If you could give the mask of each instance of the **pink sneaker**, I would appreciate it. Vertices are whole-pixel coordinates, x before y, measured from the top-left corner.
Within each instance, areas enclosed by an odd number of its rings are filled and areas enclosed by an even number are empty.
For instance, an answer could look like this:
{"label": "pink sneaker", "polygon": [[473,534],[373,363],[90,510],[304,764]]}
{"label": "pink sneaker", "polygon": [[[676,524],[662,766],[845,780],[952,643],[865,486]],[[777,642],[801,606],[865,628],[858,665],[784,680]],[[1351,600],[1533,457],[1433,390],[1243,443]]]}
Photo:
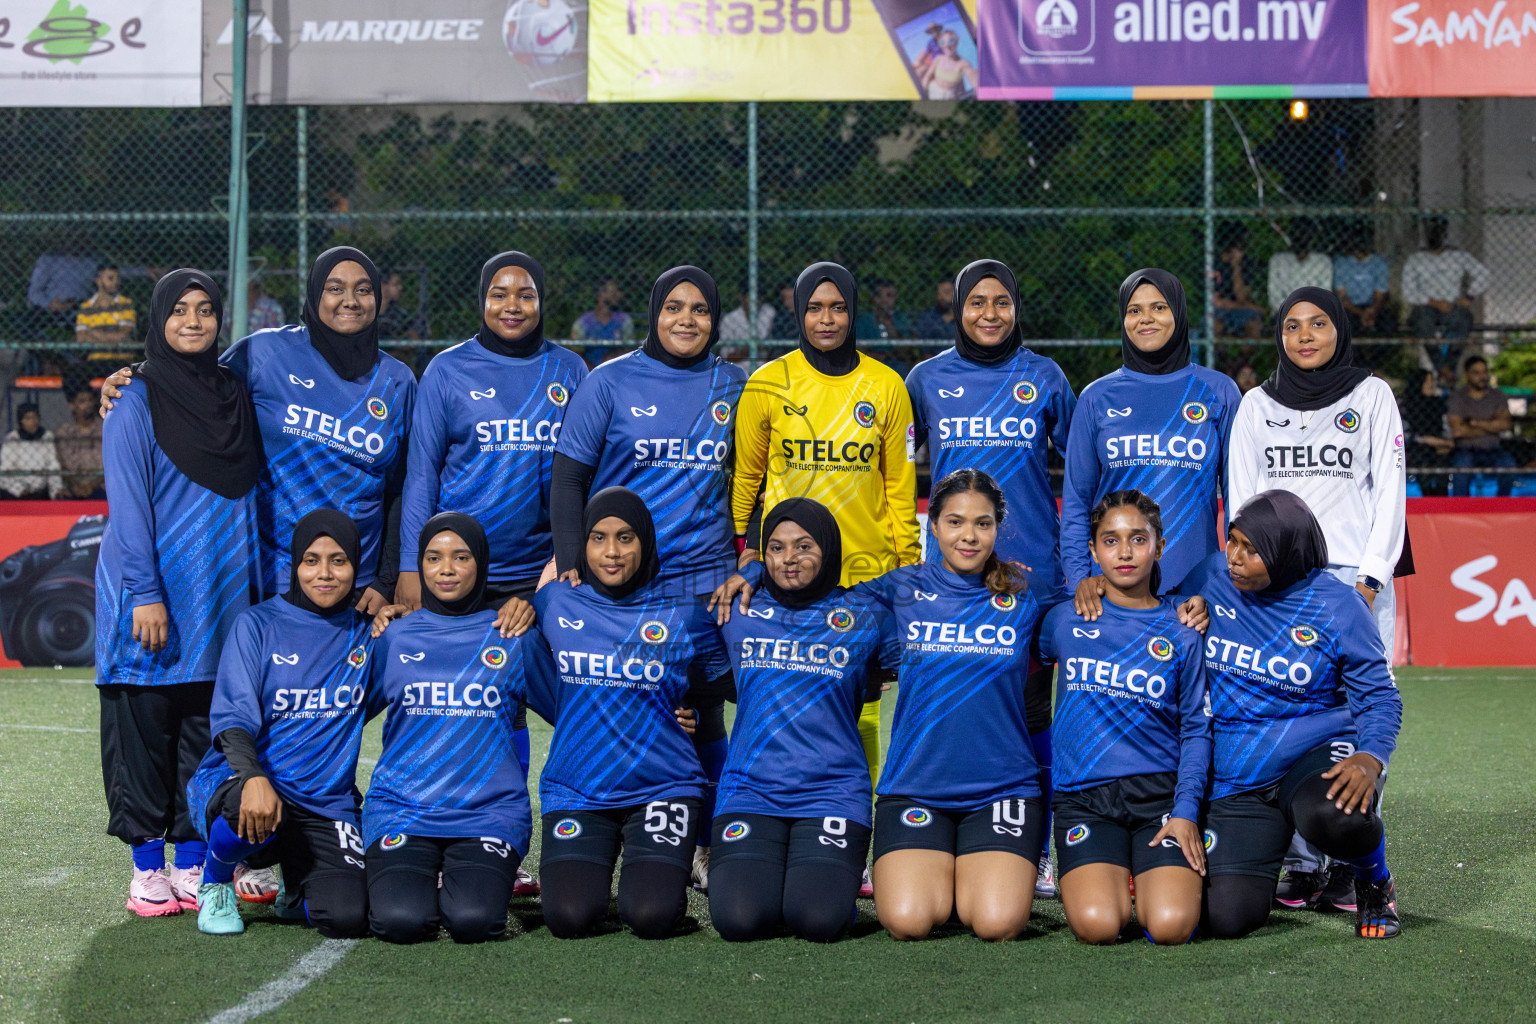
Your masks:
{"label": "pink sneaker", "polygon": [[132,879],[126,908],[143,917],[171,916],[182,913],[183,907],[173,889],[166,870],[154,871],[135,869]]}
{"label": "pink sneaker", "polygon": [[858,893],[858,898],[872,898],[874,894],[870,867],[865,867]]}
{"label": "pink sneaker", "polygon": [[198,865],[194,867],[185,869],[174,867],[169,868],[169,879],[172,890],[182,909],[195,911],[199,909],[198,895],[204,866]]}
{"label": "pink sneaker", "polygon": [[512,895],[522,897],[539,895],[541,891],[540,883],[527,871],[520,866],[517,871]]}

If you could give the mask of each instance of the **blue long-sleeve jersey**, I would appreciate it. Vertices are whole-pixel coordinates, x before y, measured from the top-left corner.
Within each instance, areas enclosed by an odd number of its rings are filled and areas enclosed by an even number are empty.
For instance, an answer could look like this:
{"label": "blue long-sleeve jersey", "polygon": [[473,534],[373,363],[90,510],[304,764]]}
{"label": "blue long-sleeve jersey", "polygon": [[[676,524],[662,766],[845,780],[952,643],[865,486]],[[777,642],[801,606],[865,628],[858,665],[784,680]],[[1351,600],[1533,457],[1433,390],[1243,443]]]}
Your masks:
{"label": "blue long-sleeve jersey", "polygon": [[340,379],[310,342],[306,327],[292,325],[258,332],[233,344],[219,360],[243,379],[254,403],[267,461],[257,485],[264,593],[286,592],[289,579],[289,545],[296,522],[314,509],[328,507],[346,513],[359,527],[361,546],[356,585],[363,588],[374,580],[381,550],[386,492],[399,492],[417,384],[410,370],[396,358],[381,352],[371,372],[353,382]]}
{"label": "blue long-sleeve jersey", "polygon": [[691,739],[676,722],[674,709],[681,705],[689,685],[688,668],[698,658],[712,681],[729,669],[713,617],[696,598],[673,596],[654,583],[620,601],[610,600],[589,585],[577,587],[559,580],[542,587],[533,598],[539,627],[553,654],[558,685],[552,706],[555,729],[540,780],[540,803],[545,812],[629,807],[664,798],[702,797],[706,780]]}
{"label": "blue long-sleeve jersey", "polygon": [[517,705],[521,700],[547,718],[552,682],[548,651],[535,633],[503,639],[496,627],[493,609],[462,616],[443,616],[424,609],[394,622],[375,645],[369,692],[370,716],[386,710],[382,751],[363,804],[363,841],[370,846],[384,835],[405,834],[446,838],[485,837],[501,839],[525,856],[531,836],[531,803],[513,739]]}
{"label": "blue long-sleeve jersey", "polygon": [[613,486],[625,486],[641,496],[654,519],[662,582],[669,589],[690,595],[710,592],[726,579],[735,566],[734,529],[731,519],[727,473],[730,467],[735,409],[747,379],[744,370],[713,356],[686,370],[669,367],[638,350],[606,362],[596,368],[572,400],[555,451],[585,465],[596,467],[591,493]]}
{"label": "blue long-sleeve jersey", "polygon": [[750,813],[790,817],[843,817],[867,826],[871,824],[871,779],[857,724],[872,670],[898,668],[901,655],[891,614],[871,597],[835,588],[824,599],[797,610],[776,603],[767,589],[757,590],[748,613],[736,613],[721,629],[734,672],[738,699],[730,749],[716,796],[716,815]]}
{"label": "blue long-sleeve jersey", "polygon": [[1079,398],[1067,447],[1062,509],[1061,544],[1066,586],[1070,592],[1096,569],[1090,557],[1089,512],[1108,492],[1130,488],[1140,489],[1160,505],[1166,545],[1160,561],[1164,593],[1172,589],[1205,557],[1219,548],[1218,499],[1224,489],[1228,437],[1241,397],[1233,381],[1217,371],[1193,364],[1169,375],[1147,375],[1121,368],[1087,386]]}
{"label": "blue long-sleeve jersey", "polygon": [[868,593],[894,614],[902,655],[898,695],[888,754],[876,793],[912,797],[943,809],[975,809],[1000,800],[1040,796],[1037,765],[1027,730],[1024,686],[1042,610],[1028,591],[1015,596],[991,595],[980,576],[955,574],[936,562],[899,568],[853,589],[855,594]]}
{"label": "blue long-sleeve jersey", "polygon": [[1178,623],[1177,604],[1165,599],[1156,609],[1128,609],[1105,600],[1101,617],[1092,623],[1079,618],[1070,604],[1060,604],[1045,615],[1038,642],[1042,661],[1057,664],[1057,697],[1052,729],[1052,783],[1057,790],[1074,791],[1096,787],[1127,776],[1178,772],[1173,814],[1196,822],[1209,777],[1212,750],[1211,719],[1199,633]]}
{"label": "blue long-sleeve jersey", "polygon": [[[1048,444],[1065,453],[1076,400],[1064,374],[1052,359],[1021,347],[1011,360],[994,366],[971,362],[952,349],[922,362],[910,372],[906,381],[914,412],[916,445],[927,442],[933,483],[962,468],[986,471],[1000,486],[1009,507],[995,543],[999,557],[1029,565],[1034,580],[1051,589],[1036,594],[1046,608],[1062,597],[1063,577],[1059,546],[1059,517],[1048,471]],[[937,545],[929,541],[926,560],[939,561]]]}
{"label": "blue long-sleeve jersey", "polygon": [[1214,775],[1211,798],[1262,788],[1279,780],[1304,753],[1326,742],[1348,741],[1387,766],[1400,728],[1402,705],[1374,619],[1360,594],[1322,569],[1278,593],[1243,594],[1231,583],[1223,553],[1208,558],[1186,581],[1183,591],[1202,595],[1209,606],[1210,622],[1203,647],[1214,718]]}
{"label": "blue long-sleeve jersey", "polygon": [[556,443],[572,396],[587,374],[585,363],[574,353],[547,341],[525,359],[497,355],[472,339],[437,354],[420,381],[413,417],[401,514],[400,571],[417,572],[417,537],[428,518],[444,510],[471,514],[484,527],[492,555],[488,578],[496,583],[536,580],[552,554],[549,509],[551,463]]}
{"label": "blue long-sleeve jersey", "polygon": [[[247,610],[238,618],[221,656],[211,709],[211,736],[239,727],[254,738],[258,759],[281,800],[327,818],[357,823],[360,798],[354,781],[364,719],[371,647],[370,620],[351,612],[329,617],[297,608],[278,596]],[[199,832],[205,828],[207,802],[222,783],[236,775],[216,746],[208,751],[188,787],[189,805]]]}
{"label": "blue long-sleeve jersey", "polygon": [[[103,464],[110,512],[95,572],[97,683],[148,686],[215,680],[221,651],[238,617],[259,597],[256,492],[232,500],[194,483],[180,471],[155,441],[146,387],[125,389],[103,426]],[[169,621],[168,643],[160,652],[149,655],[133,637],[132,616],[135,607],[164,603]]]}

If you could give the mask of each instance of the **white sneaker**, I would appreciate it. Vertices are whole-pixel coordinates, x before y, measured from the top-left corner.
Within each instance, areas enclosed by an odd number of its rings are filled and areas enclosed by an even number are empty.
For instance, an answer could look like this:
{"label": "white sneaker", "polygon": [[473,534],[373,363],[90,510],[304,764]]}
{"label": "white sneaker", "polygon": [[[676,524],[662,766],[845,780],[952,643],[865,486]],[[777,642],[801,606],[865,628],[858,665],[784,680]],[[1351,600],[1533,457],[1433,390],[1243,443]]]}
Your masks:
{"label": "white sneaker", "polygon": [[243,862],[236,866],[233,879],[235,892],[242,901],[254,903],[271,903],[276,900],[281,882],[274,867],[257,868],[249,868]]}
{"label": "white sneaker", "polygon": [[859,898],[872,898],[874,894],[874,890],[872,882],[872,876],[870,867],[866,866],[863,873],[858,895]]}
{"label": "white sneaker", "polygon": [[169,868],[168,878],[172,889],[182,909],[195,911],[199,909],[199,900],[198,895],[202,881],[203,865],[197,865],[191,868],[181,869],[173,866]]}
{"label": "white sneaker", "polygon": [[695,847],[692,869],[692,888],[701,892],[708,892],[708,876],[710,856],[710,849],[706,847]]}
{"label": "white sneaker", "polygon": [[1057,894],[1057,888],[1052,861],[1049,857],[1043,857],[1040,862],[1035,885],[1035,897],[1041,899],[1055,898]]}
{"label": "white sneaker", "polygon": [[522,897],[539,895],[541,890],[540,883],[526,870],[520,866],[517,870],[512,895]]}
{"label": "white sneaker", "polygon": [[135,869],[131,883],[126,908],[143,917],[167,916],[180,914],[183,908],[172,887],[166,869],[156,871]]}

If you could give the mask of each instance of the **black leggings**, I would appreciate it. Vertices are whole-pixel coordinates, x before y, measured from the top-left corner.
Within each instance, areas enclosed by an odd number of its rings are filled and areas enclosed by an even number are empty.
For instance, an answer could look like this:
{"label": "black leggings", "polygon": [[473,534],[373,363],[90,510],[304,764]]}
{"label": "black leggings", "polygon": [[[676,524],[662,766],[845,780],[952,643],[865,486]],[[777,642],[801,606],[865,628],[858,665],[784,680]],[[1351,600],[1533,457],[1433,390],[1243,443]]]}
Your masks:
{"label": "black leggings", "polygon": [[213,681],[152,686],[110,684],[97,687],[100,704],[100,736],[105,795],[109,813],[107,832],[129,844],[163,837],[174,844],[201,841],[187,804],[187,785],[211,745],[209,712],[214,686]]}
{"label": "black leggings", "polygon": [[[500,840],[485,838],[445,838],[395,835],[386,837],[367,848],[367,869],[370,930],[377,936],[394,943],[414,943],[434,938],[440,923],[456,942],[468,943],[500,938],[505,934],[508,906],[520,858],[516,850]],[[443,884],[438,887],[439,871]]]}
{"label": "black leggings", "polygon": [[720,936],[729,941],[749,941],[771,937],[782,925],[795,935],[814,942],[833,942],[843,937],[853,923],[857,896],[872,831],[866,826],[840,818],[789,818],[750,814],[730,814],[717,816],[712,847],[709,894],[711,919]]}

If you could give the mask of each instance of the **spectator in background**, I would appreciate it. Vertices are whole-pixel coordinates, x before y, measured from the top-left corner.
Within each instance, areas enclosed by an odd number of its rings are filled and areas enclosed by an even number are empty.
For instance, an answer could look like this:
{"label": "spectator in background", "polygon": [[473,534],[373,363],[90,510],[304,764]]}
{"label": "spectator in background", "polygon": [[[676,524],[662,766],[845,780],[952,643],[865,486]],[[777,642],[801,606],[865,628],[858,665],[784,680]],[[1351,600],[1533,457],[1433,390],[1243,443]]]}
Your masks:
{"label": "spectator in background", "polygon": [[1291,249],[1274,254],[1268,265],[1268,294],[1271,300],[1277,302],[1301,287],[1317,287],[1327,290],[1333,287],[1333,261],[1323,253],[1312,251],[1318,235],[1316,222],[1307,217],[1296,217],[1289,224]]}
{"label": "spectator in background", "polygon": [[897,290],[894,283],[881,279],[874,282],[872,289],[874,309],[859,315],[855,326],[856,338],[862,340],[910,338],[914,336],[912,318],[907,314],[897,310]]}
{"label": "spectator in background", "polygon": [[379,325],[379,337],[383,340],[420,340],[420,332],[418,328],[418,319],[403,302],[403,282],[401,274],[393,269],[382,273],[379,301],[380,309],[376,319]]}
{"label": "spectator in background", "polygon": [[772,304],[765,302],[761,303],[757,312],[755,325],[749,325],[747,310],[749,300],[747,283],[742,281],[738,295],[738,305],[723,316],[720,326],[720,341],[742,341],[754,338],[763,339],[768,337],[775,317],[775,309]]}
{"label": "spectator in background", "polygon": [[[283,308],[277,300],[263,291],[260,273],[252,273],[249,278],[247,289],[247,321],[245,335],[253,334],[257,331],[282,327],[286,322]],[[232,309],[227,302],[224,311],[224,322],[226,341],[231,330],[232,316]]]}
{"label": "spectator in background", "polygon": [[1245,395],[1254,388],[1258,386],[1260,382],[1255,370],[1250,364],[1245,363],[1238,368],[1234,376],[1234,380],[1241,394]]}
{"label": "spectator in background", "polygon": [[1334,257],[1332,269],[1332,287],[1340,299],[1355,335],[1371,334],[1390,337],[1396,331],[1396,319],[1387,303],[1389,287],[1389,266],[1386,257],[1373,251],[1368,227],[1361,226],[1352,230],[1347,241],[1347,252]]}
{"label": "spectator in background", "polygon": [[52,433],[43,428],[38,406],[32,403],[23,403],[17,407],[17,429],[9,431],[0,447],[0,498],[26,500],[45,500],[58,495],[63,489]]}
{"label": "spectator in background", "polygon": [[67,233],[53,249],[39,256],[31,274],[27,295],[34,327],[39,333],[67,325],[76,306],[90,295],[100,261],[94,256],[78,252],[72,238]]}
{"label": "spectator in background", "polygon": [[[1406,437],[1405,454],[1409,470],[1450,467],[1455,442],[1450,438],[1447,423],[1447,393],[1436,371],[1424,370],[1417,390],[1406,392],[1400,403]],[[1414,475],[1424,496],[1445,497],[1449,480],[1445,474],[1428,473]],[[1444,367],[1445,376],[1449,377],[1449,367]]]}
{"label": "spectator in background", "polygon": [[59,497],[78,499],[105,499],[103,460],[102,455],[103,420],[98,414],[99,394],[87,383],[79,383],[72,386],[68,401],[72,419],[58,428],[54,435],[57,461],[62,473],[63,490]]}
{"label": "spectator in background", "polygon": [[1217,335],[1259,339],[1264,323],[1265,309],[1252,297],[1251,284],[1257,273],[1256,262],[1247,253],[1247,230],[1241,223],[1229,222],[1223,226],[1220,255],[1214,273],[1213,300]]}
{"label": "spectator in background", "polygon": [[121,292],[121,275],[118,267],[111,263],[102,263],[97,267],[94,278],[95,292],[80,305],[75,314],[75,338],[77,342],[96,346],[98,350],[89,352],[85,357],[88,361],[109,361],[114,366],[134,359],[135,353],[124,350],[135,340],[137,322],[134,301]]}
{"label": "spectator in background", "polygon": [[1473,323],[1470,301],[1487,291],[1490,280],[1489,269],[1466,251],[1446,246],[1448,224],[1445,218],[1424,219],[1425,249],[1410,255],[1404,265],[1402,275],[1402,298],[1410,307],[1409,326],[1413,336],[1420,338],[1463,338],[1469,334]]}
{"label": "spectator in background", "polygon": [[[1486,360],[1480,356],[1473,356],[1464,363],[1465,386],[1452,392],[1447,403],[1447,417],[1455,445],[1451,461],[1455,468],[1513,468],[1517,464],[1512,454],[1504,448],[1500,435],[1513,427],[1506,393],[1492,384]],[[1472,474],[1454,474],[1451,483],[1452,496],[1463,497],[1471,495]],[[1497,477],[1497,493],[1500,497],[1511,495],[1514,482],[1513,475],[1502,474]]]}
{"label": "spectator in background", "polygon": [[773,339],[797,341],[799,336],[799,319],[794,308],[794,281],[782,282],[779,288],[780,303],[775,312],[768,336]]}
{"label": "spectator in background", "polygon": [[936,284],[935,305],[918,316],[915,328],[916,337],[926,340],[942,339],[947,341],[955,338],[954,325],[954,281],[952,277],[947,276],[940,279]]}
{"label": "spectator in background", "polygon": [[616,352],[617,348],[591,343],[619,343],[632,342],[636,336],[632,316],[619,308],[624,296],[616,280],[610,277],[600,281],[595,288],[593,309],[580,315],[571,327],[571,341],[588,344],[583,353],[589,365],[597,365]]}

